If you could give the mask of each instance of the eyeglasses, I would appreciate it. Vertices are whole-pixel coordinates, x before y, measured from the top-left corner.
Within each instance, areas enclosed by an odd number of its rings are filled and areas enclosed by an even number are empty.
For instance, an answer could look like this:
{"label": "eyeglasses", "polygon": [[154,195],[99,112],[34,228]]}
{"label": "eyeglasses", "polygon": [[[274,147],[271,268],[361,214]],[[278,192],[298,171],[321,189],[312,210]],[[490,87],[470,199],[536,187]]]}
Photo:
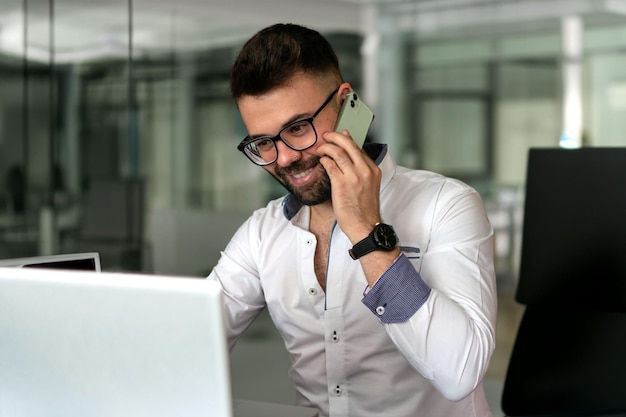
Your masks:
{"label": "eyeglasses", "polygon": [[325,107],[331,100],[339,89],[335,89],[313,115],[307,118],[297,120],[284,127],[276,136],[263,136],[254,138],[247,136],[237,147],[238,150],[243,152],[255,165],[264,166],[274,163],[278,158],[278,149],[276,145],[276,141],[280,140],[291,149],[297,151],[303,151],[313,146],[317,141],[317,133],[313,124],[315,118]]}

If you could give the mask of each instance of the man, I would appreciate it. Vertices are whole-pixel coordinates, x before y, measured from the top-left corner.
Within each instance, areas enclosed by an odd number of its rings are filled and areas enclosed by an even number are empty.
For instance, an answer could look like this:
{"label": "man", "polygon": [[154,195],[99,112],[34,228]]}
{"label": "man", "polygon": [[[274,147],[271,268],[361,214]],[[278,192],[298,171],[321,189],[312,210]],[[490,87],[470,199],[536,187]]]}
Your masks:
{"label": "man", "polygon": [[387,417],[428,416],[491,416],[481,383],[495,345],[496,292],[492,254],[492,231],[478,194],[467,185],[430,172],[410,170],[395,165],[385,145],[369,144],[360,150],[347,131],[333,132],[342,102],[352,87],[342,80],[335,54],[327,41],[315,31],[297,25],[279,24],[261,30],[245,44],[234,64],[231,76],[231,90],[249,135],[238,146],[251,161],[265,169],[290,192],[257,211],[238,229],[209,278],[220,282],[225,296],[226,327],[231,346],[265,306],[284,340],[292,362],[290,376],[297,390],[297,404],[316,407],[322,416]]}

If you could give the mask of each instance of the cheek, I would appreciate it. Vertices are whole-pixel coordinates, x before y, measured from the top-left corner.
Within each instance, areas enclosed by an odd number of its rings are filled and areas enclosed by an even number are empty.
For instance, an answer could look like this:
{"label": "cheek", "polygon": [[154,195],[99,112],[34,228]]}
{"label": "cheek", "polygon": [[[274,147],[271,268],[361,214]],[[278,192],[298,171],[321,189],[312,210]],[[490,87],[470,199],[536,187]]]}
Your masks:
{"label": "cheek", "polygon": [[314,124],[318,134],[324,134],[322,133],[333,131],[338,117],[338,111],[334,108],[327,108],[315,118]]}
{"label": "cheek", "polygon": [[316,143],[311,149],[316,149],[323,144],[332,142],[324,137],[325,134],[329,132],[333,132],[334,126],[334,124],[329,121],[322,126],[321,126],[317,130],[318,139]]}
{"label": "cheek", "polygon": [[327,143],[327,142],[321,134],[318,134],[318,139],[316,143],[310,148],[304,151],[308,153],[317,155],[317,149],[324,144]]}

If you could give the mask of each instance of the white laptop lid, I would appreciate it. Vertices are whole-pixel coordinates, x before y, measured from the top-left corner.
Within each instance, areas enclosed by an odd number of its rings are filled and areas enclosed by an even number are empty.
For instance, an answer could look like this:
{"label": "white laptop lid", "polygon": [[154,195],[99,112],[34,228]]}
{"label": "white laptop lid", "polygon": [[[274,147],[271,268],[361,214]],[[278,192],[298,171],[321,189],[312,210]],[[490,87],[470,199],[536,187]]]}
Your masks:
{"label": "white laptop lid", "polygon": [[57,254],[55,255],[26,257],[0,260],[0,267],[22,267],[77,270],[93,271],[100,272],[101,268],[99,253],[95,252],[85,252],[83,253]]}
{"label": "white laptop lid", "polygon": [[221,293],[215,282],[197,278],[166,277],[103,272],[99,273],[40,269],[0,268],[0,416],[32,417],[137,416],[232,417],[232,406],[228,352],[222,318]]}

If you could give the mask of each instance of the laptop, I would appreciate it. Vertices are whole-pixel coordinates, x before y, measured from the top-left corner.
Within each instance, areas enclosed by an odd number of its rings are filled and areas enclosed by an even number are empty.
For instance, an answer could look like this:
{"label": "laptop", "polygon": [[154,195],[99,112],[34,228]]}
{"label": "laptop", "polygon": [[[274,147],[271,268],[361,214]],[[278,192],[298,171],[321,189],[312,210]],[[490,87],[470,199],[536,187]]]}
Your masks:
{"label": "laptop", "polygon": [[40,256],[17,258],[0,260],[0,267],[44,268],[51,269],[57,269],[80,270],[100,272],[101,268],[99,252],[86,252],[84,253],[79,253],[61,254],[45,256]]}
{"label": "laptop", "polygon": [[204,279],[106,272],[94,272],[28,268],[0,268],[0,416],[54,416],[73,417],[96,416],[138,416],[233,417],[230,379],[229,358],[222,318],[221,293],[217,283]]}

